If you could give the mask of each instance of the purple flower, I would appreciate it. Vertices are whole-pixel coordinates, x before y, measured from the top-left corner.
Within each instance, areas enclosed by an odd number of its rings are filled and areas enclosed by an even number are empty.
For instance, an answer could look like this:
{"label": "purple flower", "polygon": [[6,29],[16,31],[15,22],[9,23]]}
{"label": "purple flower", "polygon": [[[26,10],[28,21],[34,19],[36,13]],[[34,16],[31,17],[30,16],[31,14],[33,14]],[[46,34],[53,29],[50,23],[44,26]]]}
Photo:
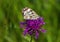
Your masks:
{"label": "purple flower", "polygon": [[[23,26],[24,30],[24,35],[29,34],[30,35],[34,35],[36,39],[39,37],[39,31],[43,32],[43,33],[47,31],[42,28],[42,27],[45,23],[42,17],[41,17],[35,20],[26,20],[25,22],[21,22],[20,25],[22,28]],[[25,27],[26,28],[24,28],[24,27]]]}

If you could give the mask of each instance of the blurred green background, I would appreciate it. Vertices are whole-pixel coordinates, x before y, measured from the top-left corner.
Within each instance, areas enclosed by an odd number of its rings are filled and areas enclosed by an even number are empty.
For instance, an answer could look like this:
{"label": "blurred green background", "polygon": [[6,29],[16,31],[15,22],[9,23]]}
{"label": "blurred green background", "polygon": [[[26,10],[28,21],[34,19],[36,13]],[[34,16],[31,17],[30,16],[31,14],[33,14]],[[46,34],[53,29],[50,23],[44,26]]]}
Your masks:
{"label": "blurred green background", "polygon": [[0,42],[29,42],[30,38],[30,36],[28,36],[24,37],[23,35],[23,31],[20,27],[20,23],[19,25],[20,21],[23,21],[24,20],[22,14],[22,10],[24,7],[28,7],[34,9],[32,10],[36,11],[37,14],[43,17],[44,17],[44,19],[46,23],[46,24],[42,27],[48,31],[44,34],[42,33],[41,32],[39,38],[36,40],[34,39],[31,41],[36,42],[60,42],[60,0],[0,0]]}

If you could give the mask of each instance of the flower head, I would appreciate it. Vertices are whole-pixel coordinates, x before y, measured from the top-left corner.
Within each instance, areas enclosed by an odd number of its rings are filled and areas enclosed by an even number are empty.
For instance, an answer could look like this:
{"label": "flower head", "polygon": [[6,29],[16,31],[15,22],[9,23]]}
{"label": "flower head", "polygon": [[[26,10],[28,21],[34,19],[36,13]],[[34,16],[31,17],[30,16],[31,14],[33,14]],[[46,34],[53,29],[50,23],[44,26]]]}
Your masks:
{"label": "flower head", "polygon": [[46,32],[46,30],[42,29],[42,27],[45,23],[42,17],[39,18],[35,20],[27,20],[24,22],[20,24],[24,26],[25,25],[24,35],[28,34],[31,35],[35,35],[36,40],[37,39],[39,35],[39,31],[44,32]]}

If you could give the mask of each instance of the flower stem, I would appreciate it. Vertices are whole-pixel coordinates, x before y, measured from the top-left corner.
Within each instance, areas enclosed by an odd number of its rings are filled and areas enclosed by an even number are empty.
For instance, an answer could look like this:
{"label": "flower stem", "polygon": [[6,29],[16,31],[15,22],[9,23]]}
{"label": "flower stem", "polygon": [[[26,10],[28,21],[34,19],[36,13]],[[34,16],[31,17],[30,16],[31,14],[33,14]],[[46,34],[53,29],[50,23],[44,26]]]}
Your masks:
{"label": "flower stem", "polygon": [[31,37],[30,42],[32,42],[32,35]]}

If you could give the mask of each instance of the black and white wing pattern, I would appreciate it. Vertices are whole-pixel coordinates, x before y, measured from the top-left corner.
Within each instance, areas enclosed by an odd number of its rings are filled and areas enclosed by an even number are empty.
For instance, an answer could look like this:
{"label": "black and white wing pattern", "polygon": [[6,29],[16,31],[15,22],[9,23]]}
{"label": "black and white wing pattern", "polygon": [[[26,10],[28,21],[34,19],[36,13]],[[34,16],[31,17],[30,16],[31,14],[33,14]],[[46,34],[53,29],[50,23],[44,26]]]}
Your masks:
{"label": "black and white wing pattern", "polygon": [[26,7],[22,10],[23,16],[24,14],[24,19],[36,19],[40,17],[40,16],[36,14],[36,12],[31,9],[27,7]]}

